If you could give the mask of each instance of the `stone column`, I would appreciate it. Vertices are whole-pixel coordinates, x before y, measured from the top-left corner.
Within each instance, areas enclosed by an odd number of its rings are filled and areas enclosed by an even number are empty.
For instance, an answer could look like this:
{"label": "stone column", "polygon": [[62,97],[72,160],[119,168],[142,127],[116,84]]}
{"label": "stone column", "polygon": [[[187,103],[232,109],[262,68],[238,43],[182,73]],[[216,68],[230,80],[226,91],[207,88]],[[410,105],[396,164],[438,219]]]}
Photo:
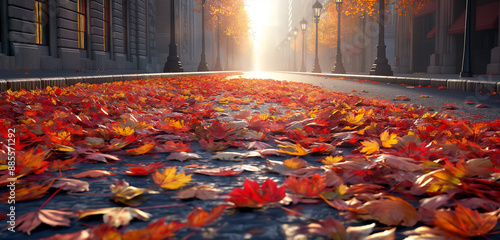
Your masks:
{"label": "stone column", "polygon": [[406,37],[411,34],[410,27],[410,21],[411,15],[401,15],[397,14],[396,17],[397,21],[395,23],[396,27],[395,40],[395,60],[394,73],[409,73],[410,69],[410,56],[411,42]]}
{"label": "stone column", "polygon": [[[496,48],[495,46],[491,51],[491,63],[487,65],[487,74],[500,74],[500,38]],[[500,33],[500,22],[498,32]],[[500,11],[500,5],[499,7],[499,13]]]}
{"label": "stone column", "polygon": [[455,42],[452,38],[448,33],[448,28],[452,25],[454,20],[453,16],[454,2],[453,0],[443,0],[439,1],[436,1],[436,21],[435,44],[435,53],[431,55],[430,64],[427,69],[427,73],[440,74],[447,74],[456,73],[456,59],[457,55],[455,51]]}

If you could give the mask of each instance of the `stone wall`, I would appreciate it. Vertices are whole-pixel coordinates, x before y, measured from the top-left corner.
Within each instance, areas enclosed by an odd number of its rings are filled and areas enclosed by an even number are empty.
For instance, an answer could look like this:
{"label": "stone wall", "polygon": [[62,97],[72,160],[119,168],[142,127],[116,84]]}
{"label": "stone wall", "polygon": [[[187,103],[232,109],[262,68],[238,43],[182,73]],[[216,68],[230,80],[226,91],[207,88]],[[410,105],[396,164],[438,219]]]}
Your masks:
{"label": "stone wall", "polygon": [[[155,53],[156,49],[154,17],[154,0],[109,0],[109,45],[105,49],[103,0],[80,0],[85,2],[87,7],[86,16],[86,24],[87,40],[85,49],[80,49],[78,45],[78,0],[48,0],[47,22],[48,28],[48,41],[46,45],[36,44],[35,1],[31,0],[5,0],[0,3],[0,11],[7,14],[9,18],[0,17],[1,34],[0,39],[0,70],[28,69],[35,70],[82,69],[135,69],[142,70],[153,69],[152,64],[157,61]],[[9,37],[5,37],[3,33],[7,33]],[[124,20],[124,11],[126,11]]]}

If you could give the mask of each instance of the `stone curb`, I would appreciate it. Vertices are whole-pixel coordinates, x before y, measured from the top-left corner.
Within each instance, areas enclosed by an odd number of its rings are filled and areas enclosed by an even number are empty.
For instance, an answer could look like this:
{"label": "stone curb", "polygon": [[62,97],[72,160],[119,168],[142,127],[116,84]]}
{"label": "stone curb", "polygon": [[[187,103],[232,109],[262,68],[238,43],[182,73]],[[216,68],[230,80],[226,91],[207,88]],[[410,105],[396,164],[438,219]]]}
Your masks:
{"label": "stone curb", "polygon": [[0,91],[2,92],[7,90],[7,81],[4,79],[0,79]]}
{"label": "stone curb", "polygon": [[9,89],[13,91],[18,91],[22,89],[28,90],[44,89],[49,86],[51,87],[58,86],[58,87],[71,86],[80,83],[98,84],[115,82],[120,81],[128,81],[144,79],[159,78],[166,78],[186,76],[205,75],[210,75],[220,73],[239,73],[237,72],[228,71],[226,72],[192,72],[170,73],[161,73],[139,74],[108,75],[88,76],[57,77],[43,78],[10,79],[0,79],[0,91],[5,91]]}
{"label": "stone curb", "polygon": [[430,78],[407,77],[391,76],[358,75],[354,74],[338,74],[318,73],[296,72],[283,72],[281,73],[300,74],[312,76],[327,77],[333,77],[347,79],[359,79],[392,84],[402,84],[412,86],[422,86],[445,87],[452,90],[467,91],[487,93],[500,92],[500,82],[494,81],[484,81],[461,79],[452,79]]}

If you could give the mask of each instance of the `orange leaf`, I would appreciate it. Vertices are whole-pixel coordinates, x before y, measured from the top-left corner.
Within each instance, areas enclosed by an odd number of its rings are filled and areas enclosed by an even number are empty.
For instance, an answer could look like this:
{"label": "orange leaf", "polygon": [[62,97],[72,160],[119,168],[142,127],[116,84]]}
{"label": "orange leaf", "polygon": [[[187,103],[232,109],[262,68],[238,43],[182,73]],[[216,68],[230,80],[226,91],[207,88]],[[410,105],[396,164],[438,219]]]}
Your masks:
{"label": "orange leaf", "polygon": [[151,224],[146,228],[127,232],[122,236],[122,240],[135,240],[139,239],[150,240],[158,240],[169,239],[175,236],[174,232],[180,229],[184,225],[177,221],[173,221],[165,225],[165,217],[162,217],[155,222]]}
{"label": "orange leaf", "polygon": [[465,237],[473,237],[486,235],[496,227],[500,215],[499,214],[500,210],[494,211],[495,212],[480,213],[476,210],[469,209],[458,203],[454,211],[450,210],[439,210],[435,211],[434,225],[440,229]]}
{"label": "orange leaf", "polygon": [[154,148],[156,144],[152,142],[150,143],[148,143],[140,147],[133,149],[131,149],[127,150],[127,154],[132,155],[142,155],[148,152]]}
{"label": "orange leaf", "polygon": [[[287,145],[281,144],[277,146],[283,148],[278,150],[279,152],[284,153],[289,155],[298,156],[303,156],[307,155],[307,151],[299,144],[291,145]],[[284,150],[286,149],[291,149],[289,150]]]}
{"label": "orange leaf", "polygon": [[219,205],[219,206],[212,208],[209,213],[199,206],[198,206],[188,214],[187,219],[187,226],[196,227],[202,227],[206,225],[211,223],[217,219],[227,207],[227,205]]}
{"label": "orange leaf", "polygon": [[297,157],[295,158],[287,159],[283,161],[283,164],[289,168],[292,169],[298,169],[304,167],[305,167],[309,164],[306,161]]}
{"label": "orange leaf", "polygon": [[291,177],[287,178],[285,181],[286,188],[292,192],[301,195],[309,197],[314,197],[319,195],[325,190],[326,186],[325,178],[318,174],[314,174],[310,179],[306,177],[301,178]]}

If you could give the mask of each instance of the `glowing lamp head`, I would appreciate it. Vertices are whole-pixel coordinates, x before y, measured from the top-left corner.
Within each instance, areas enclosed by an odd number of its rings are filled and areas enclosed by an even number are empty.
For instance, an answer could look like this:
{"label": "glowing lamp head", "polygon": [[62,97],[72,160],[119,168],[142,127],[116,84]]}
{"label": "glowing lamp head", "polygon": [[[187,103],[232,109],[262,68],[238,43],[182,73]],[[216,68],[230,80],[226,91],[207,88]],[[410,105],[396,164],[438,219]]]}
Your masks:
{"label": "glowing lamp head", "polygon": [[301,28],[304,32],[307,28],[307,22],[304,18],[300,23],[301,27]]}
{"label": "glowing lamp head", "polygon": [[290,41],[292,39],[292,35],[289,33],[287,36],[288,41]]}
{"label": "glowing lamp head", "polygon": [[293,35],[296,36],[298,35],[298,29],[295,27],[293,30]]}
{"label": "glowing lamp head", "polygon": [[344,1],[340,0],[336,0],[334,1],[338,4],[340,4]]}
{"label": "glowing lamp head", "polygon": [[315,19],[319,20],[320,14],[321,16],[321,12],[323,7],[321,3],[317,0],[312,7],[313,7],[314,17]]}

